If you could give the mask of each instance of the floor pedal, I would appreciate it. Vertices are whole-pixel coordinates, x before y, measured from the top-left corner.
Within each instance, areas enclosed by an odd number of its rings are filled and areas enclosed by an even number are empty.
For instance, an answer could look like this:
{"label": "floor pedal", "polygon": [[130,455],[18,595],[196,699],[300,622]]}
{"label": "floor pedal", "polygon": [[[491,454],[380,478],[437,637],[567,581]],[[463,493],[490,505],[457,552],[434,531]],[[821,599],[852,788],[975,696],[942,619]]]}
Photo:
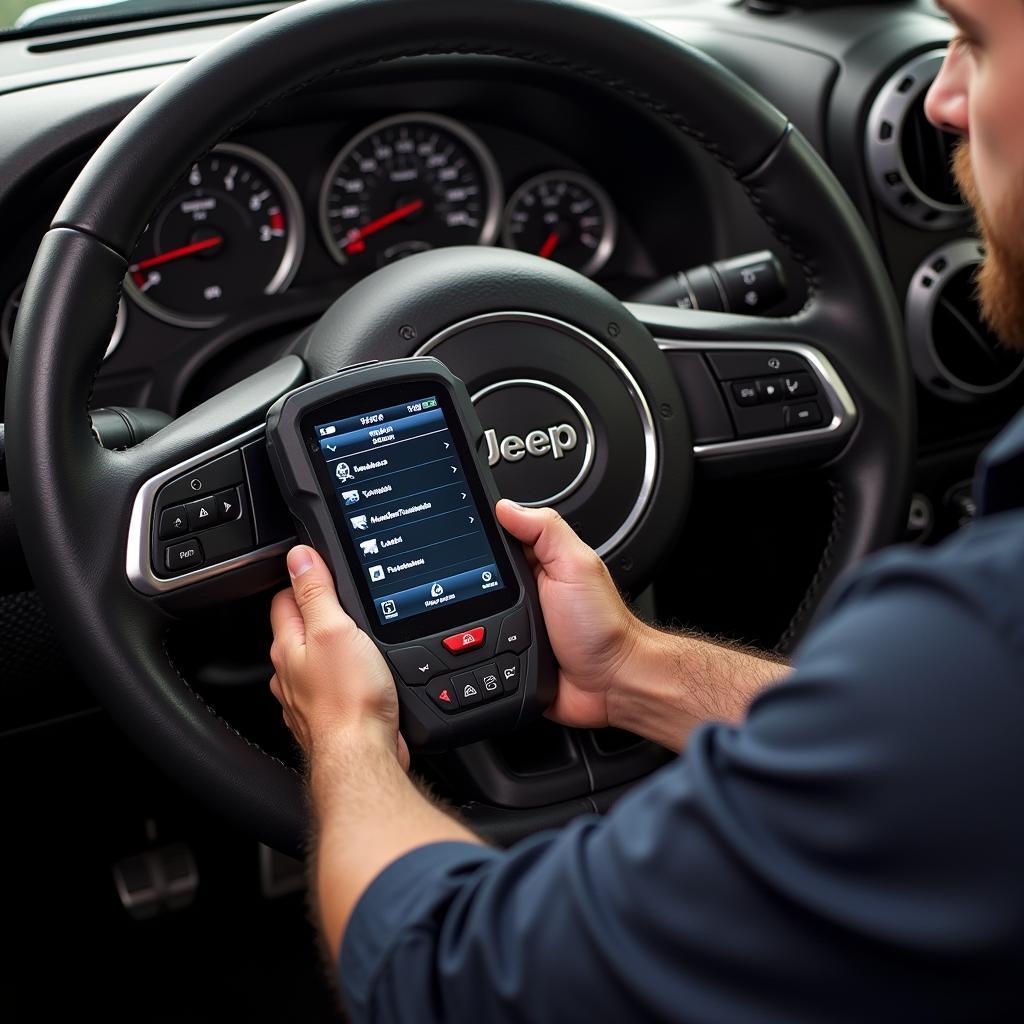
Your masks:
{"label": "floor pedal", "polygon": [[115,885],[122,904],[126,911],[137,920],[149,919],[164,913],[183,909],[193,903],[199,882],[198,868],[190,848],[183,842],[153,849],[124,859],[115,863],[112,868]]}

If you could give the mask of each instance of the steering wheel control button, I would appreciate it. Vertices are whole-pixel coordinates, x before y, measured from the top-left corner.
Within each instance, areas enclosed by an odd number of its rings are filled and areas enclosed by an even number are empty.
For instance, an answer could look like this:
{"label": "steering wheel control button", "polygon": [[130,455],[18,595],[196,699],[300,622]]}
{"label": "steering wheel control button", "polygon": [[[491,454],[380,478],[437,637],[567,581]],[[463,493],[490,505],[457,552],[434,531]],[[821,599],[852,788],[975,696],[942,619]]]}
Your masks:
{"label": "steering wheel control button", "polygon": [[164,509],[160,516],[159,529],[159,539],[164,540],[179,536],[188,532],[188,520],[185,506],[179,505]]}
{"label": "steering wheel control button", "polygon": [[503,654],[496,660],[496,668],[505,694],[513,693],[518,689],[520,677],[520,660],[513,654]]}
{"label": "steering wheel control button", "polygon": [[404,682],[409,686],[423,685],[432,677],[445,671],[445,667],[438,658],[433,655],[424,646],[413,646],[389,651],[388,656]]}
{"label": "steering wheel control button", "polygon": [[811,373],[795,373],[781,378],[783,396],[786,400],[803,399],[818,392]]}
{"label": "steering wheel control button", "polygon": [[775,378],[757,380],[755,383],[759,402],[764,403],[772,403],[781,401],[782,397],[782,384],[780,379]]}
{"label": "steering wheel control button", "polygon": [[446,650],[453,654],[460,654],[481,647],[484,642],[485,630],[482,625],[444,638],[442,643]]}
{"label": "steering wheel control button", "polygon": [[530,646],[530,633],[528,613],[526,608],[521,608],[505,617],[502,623],[496,649],[497,654],[508,652],[522,653]]}
{"label": "steering wheel control button", "polygon": [[752,378],[763,377],[775,374],[805,371],[809,368],[800,356],[787,352],[755,351],[707,351],[707,357],[718,379],[724,381],[734,380],[740,378]]}
{"label": "steering wheel control button", "polygon": [[220,492],[214,497],[217,513],[217,520],[221,523],[235,521],[241,513],[241,506],[236,487],[231,489]]}
{"label": "steering wheel control button", "polygon": [[452,676],[451,684],[457,695],[461,707],[468,707],[481,704],[484,699],[484,690],[475,672],[467,672]]}
{"label": "steering wheel control button", "polygon": [[504,691],[500,672],[496,663],[490,663],[478,669],[473,673],[477,687],[484,701],[490,701],[503,695]]}
{"label": "steering wheel control button", "polygon": [[204,562],[203,548],[198,539],[192,537],[191,539],[167,546],[165,550],[165,562],[167,569],[173,572],[177,572],[201,566]]}
{"label": "steering wheel control button", "polygon": [[810,402],[788,405],[784,409],[787,428],[791,430],[805,429],[820,425],[822,418],[821,410],[816,402]]}
{"label": "steering wheel control button", "polygon": [[459,699],[456,693],[454,680],[442,676],[430,681],[426,687],[426,692],[436,706],[446,713],[453,713],[458,711],[460,707]]}
{"label": "steering wheel control button", "polygon": [[217,503],[215,498],[211,496],[188,504],[187,509],[190,529],[195,530],[205,529],[217,523]]}
{"label": "steering wheel control button", "polygon": [[731,386],[734,398],[737,404],[744,407],[756,405],[760,402],[757,386],[755,382],[751,381],[734,382]]}
{"label": "steering wheel control button", "polygon": [[158,498],[160,506],[194,501],[193,500],[241,483],[245,479],[240,451],[232,451],[202,466],[196,468],[170,482],[161,491]]}
{"label": "steering wheel control button", "polygon": [[733,403],[731,411],[736,426],[737,434],[740,438],[779,433],[783,433],[787,429],[783,406],[779,404],[764,404],[749,408],[741,407]]}

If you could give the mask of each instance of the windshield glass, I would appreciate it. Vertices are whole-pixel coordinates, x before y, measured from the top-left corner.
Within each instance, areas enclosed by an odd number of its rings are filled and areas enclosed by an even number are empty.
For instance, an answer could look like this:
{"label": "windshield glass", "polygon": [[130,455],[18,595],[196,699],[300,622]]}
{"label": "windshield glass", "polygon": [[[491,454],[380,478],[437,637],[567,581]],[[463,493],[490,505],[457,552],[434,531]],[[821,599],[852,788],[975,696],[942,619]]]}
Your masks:
{"label": "windshield glass", "polygon": [[[90,23],[109,22],[192,11],[218,9],[250,5],[261,0],[0,0],[0,35],[13,31],[46,31]],[[595,0],[621,11],[653,12],[663,7],[679,6],[699,0]],[[798,0],[800,6],[826,6],[841,0]],[[932,0],[925,0],[925,6],[939,14],[938,8],[932,7]],[[717,0],[726,5],[732,5],[736,0]]]}
{"label": "windshield glass", "polygon": [[250,5],[259,0],[0,0],[0,34],[14,30],[27,30],[32,31],[69,27],[81,24],[118,21],[158,15]]}

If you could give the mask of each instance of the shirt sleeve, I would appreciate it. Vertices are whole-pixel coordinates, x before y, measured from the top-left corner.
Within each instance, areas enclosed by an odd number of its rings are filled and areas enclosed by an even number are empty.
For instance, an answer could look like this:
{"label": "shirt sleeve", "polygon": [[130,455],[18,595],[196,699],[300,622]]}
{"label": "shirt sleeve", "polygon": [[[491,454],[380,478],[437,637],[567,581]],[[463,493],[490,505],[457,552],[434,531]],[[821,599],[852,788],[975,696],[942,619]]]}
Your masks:
{"label": "shirt sleeve", "polygon": [[884,559],[845,587],[801,651],[793,675],[755,700],[742,727],[712,723],[694,732],[685,756],[638,785],[604,817],[585,818],[501,852],[461,843],[434,844],[407,854],[377,877],[356,907],[340,956],[341,983],[354,1021],[392,1022],[747,1021],[981,1020],[1019,1018],[1024,1006],[1013,979],[1024,965],[1024,907],[1021,902],[1024,826],[1019,795],[1024,772],[1024,697],[1019,644],[1006,635],[986,596],[1003,578],[933,558],[902,554]]}

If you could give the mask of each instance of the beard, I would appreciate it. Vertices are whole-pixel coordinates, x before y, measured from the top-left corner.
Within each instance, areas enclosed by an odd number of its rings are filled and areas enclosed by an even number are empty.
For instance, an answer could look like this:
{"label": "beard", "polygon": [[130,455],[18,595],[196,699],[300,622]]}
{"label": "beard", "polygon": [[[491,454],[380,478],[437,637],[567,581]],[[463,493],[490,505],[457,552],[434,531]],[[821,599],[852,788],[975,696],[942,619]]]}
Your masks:
{"label": "beard", "polygon": [[959,190],[973,210],[986,250],[986,256],[976,275],[977,297],[982,318],[1002,342],[1009,347],[1024,349],[1024,176],[1015,182],[1012,193],[1005,204],[1006,217],[993,218],[979,192],[973,172],[968,143],[961,139],[954,152],[952,169]]}

